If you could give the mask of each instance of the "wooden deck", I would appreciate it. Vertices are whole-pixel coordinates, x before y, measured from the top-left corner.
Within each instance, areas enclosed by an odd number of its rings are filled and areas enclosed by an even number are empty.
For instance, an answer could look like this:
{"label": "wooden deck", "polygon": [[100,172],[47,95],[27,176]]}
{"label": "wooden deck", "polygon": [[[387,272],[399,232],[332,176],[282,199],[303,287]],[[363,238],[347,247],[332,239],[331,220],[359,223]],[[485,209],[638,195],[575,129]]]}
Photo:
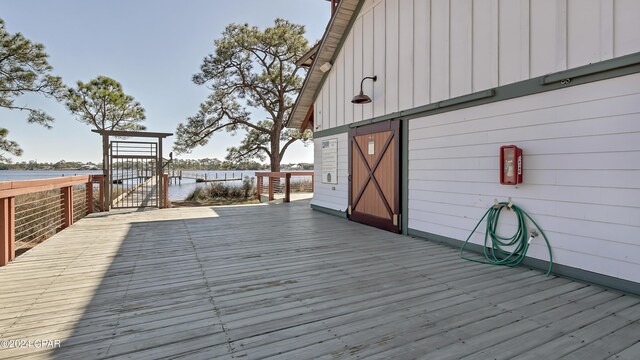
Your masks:
{"label": "wooden deck", "polygon": [[[257,359],[271,357],[283,359],[417,358],[522,359],[640,359],[640,298],[561,278],[548,278],[538,271],[482,265],[460,260],[456,249],[371,228],[310,210],[307,200],[287,204],[218,208],[184,208],[108,213],[85,218],[0,270],[0,339],[27,339],[29,347],[0,349],[1,359],[26,358],[78,359],[119,358]],[[60,340],[60,347],[43,347],[42,340]]]}
{"label": "wooden deck", "polygon": [[142,207],[157,206],[158,202],[157,195],[156,177],[150,177],[150,178],[139,184],[132,189],[122,194],[112,201],[112,208],[137,208]]}

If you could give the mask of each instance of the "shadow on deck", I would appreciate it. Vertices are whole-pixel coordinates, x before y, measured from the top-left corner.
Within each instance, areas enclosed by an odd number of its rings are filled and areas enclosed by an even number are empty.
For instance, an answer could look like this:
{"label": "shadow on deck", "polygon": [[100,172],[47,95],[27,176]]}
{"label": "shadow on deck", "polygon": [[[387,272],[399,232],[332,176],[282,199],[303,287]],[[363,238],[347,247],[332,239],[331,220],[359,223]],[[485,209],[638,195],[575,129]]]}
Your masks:
{"label": "shadow on deck", "polygon": [[535,270],[482,265],[459,260],[457,250],[422,240],[396,235],[309,210],[308,200],[288,204],[209,208],[185,208],[131,212],[119,212],[84,219],[0,270],[0,339],[62,340],[59,348],[0,348],[0,358],[27,357],[65,359],[88,359],[114,357],[141,358],[260,358],[271,357],[292,359],[391,358],[558,358],[562,356],[595,359],[612,357],[636,359],[640,356],[640,298],[560,278],[548,278]]}

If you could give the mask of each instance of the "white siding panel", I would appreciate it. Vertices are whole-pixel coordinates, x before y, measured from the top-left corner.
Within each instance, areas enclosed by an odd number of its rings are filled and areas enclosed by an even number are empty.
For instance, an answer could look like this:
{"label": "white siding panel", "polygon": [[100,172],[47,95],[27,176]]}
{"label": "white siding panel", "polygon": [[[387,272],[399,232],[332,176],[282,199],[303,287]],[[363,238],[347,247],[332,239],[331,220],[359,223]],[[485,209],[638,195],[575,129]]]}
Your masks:
{"label": "white siding panel", "polygon": [[614,58],[614,0],[600,0],[600,59],[603,60]]}
{"label": "white siding panel", "polygon": [[414,49],[413,53],[415,65],[413,69],[414,74],[413,91],[413,102],[414,106],[419,106],[431,103],[430,94],[430,36],[430,10],[430,0],[424,0],[414,2],[414,31],[413,35],[414,45]]}
{"label": "white siding panel", "polygon": [[[360,84],[363,77],[363,18],[361,17],[355,20],[353,28],[353,83],[354,95],[360,91]],[[353,118],[352,122],[355,122],[363,120],[363,107],[360,105],[353,105]]]}
{"label": "white siding panel", "polygon": [[432,13],[431,44],[431,101],[434,102],[449,98],[450,94],[449,89],[450,61],[450,40],[449,36],[450,24],[450,4],[448,0],[432,0],[431,15]]}
{"label": "white siding panel", "polygon": [[386,9],[385,2],[382,2],[373,9],[374,16],[373,27],[373,70],[370,76],[377,75],[377,81],[372,84],[374,89],[370,96],[372,96],[373,113],[373,117],[385,115],[385,102],[386,94],[385,92],[386,82]]}
{"label": "white siding panel", "polygon": [[499,85],[509,84],[529,78],[530,72],[530,13],[529,0],[499,1],[499,47],[498,51],[499,65]]}
{"label": "white siding panel", "polygon": [[[514,202],[529,212],[546,232],[553,247],[555,263],[640,282],[640,258],[632,254],[640,254],[640,242],[636,234],[640,231],[640,127],[637,120],[640,115],[640,74],[627,76],[431,116],[409,121],[409,228],[463,240],[496,197],[501,200],[512,197]],[[524,183],[517,186],[504,186],[499,184],[498,150],[500,145],[513,143],[524,149]],[[529,252],[530,257],[546,260],[548,256],[542,239],[536,239]],[[482,236],[478,234],[471,241],[481,244]],[[513,224],[512,219],[506,219],[506,229]]]}
{"label": "white siding panel", "polygon": [[566,0],[537,0],[531,2],[530,30],[531,72],[530,76],[534,77],[558,71],[564,70],[567,66],[559,66],[566,57],[566,11],[562,11],[564,4],[566,7]]}
{"label": "white siding panel", "polygon": [[398,77],[399,83],[398,94],[399,110],[405,110],[413,107],[414,65],[414,18],[413,0],[399,0],[399,73]]}
{"label": "white siding panel", "polygon": [[[324,86],[322,93],[322,109],[323,117],[322,128],[327,129],[331,128],[331,119],[330,96],[330,86]],[[329,85],[329,81],[327,81],[326,84]]]}
{"label": "white siding panel", "polygon": [[470,93],[472,92],[472,67],[472,51],[473,47],[472,32],[472,0],[451,0],[451,8],[450,45],[450,97],[455,97]]}
{"label": "white siding panel", "polygon": [[567,60],[569,68],[577,67],[602,60],[600,52],[602,39],[601,36],[601,0],[568,0],[568,26],[567,24],[568,38],[572,40],[568,44]]}
{"label": "white siding panel", "polygon": [[336,126],[340,126],[345,124],[345,118],[344,114],[345,110],[345,97],[346,97],[344,89],[345,85],[344,64],[344,50],[338,56],[334,65],[336,69],[336,115],[337,113],[336,122]]}
{"label": "white siding panel", "polygon": [[498,86],[498,0],[487,0],[473,2],[473,45],[472,52],[473,56],[472,83],[473,87],[472,92],[480,91]]}
{"label": "white siding panel", "polygon": [[[346,211],[348,204],[348,136],[346,132],[338,135],[314,139],[314,156],[315,172],[314,195],[311,203],[318,206],[340,211]],[[338,141],[338,184],[326,184],[322,182],[321,175],[322,171],[321,146],[322,141],[336,138]]]}
{"label": "white siding panel", "polygon": [[323,107],[323,103],[322,105],[323,100],[322,91],[323,93],[324,89],[322,89],[319,94],[314,104],[314,112],[315,112],[314,116],[315,130],[321,130],[326,129],[324,126]]}
{"label": "white siding panel", "polygon": [[[372,10],[362,16],[363,22],[363,57],[362,61],[363,75],[360,79],[366,77],[375,75],[374,72],[374,11]],[[364,94],[375,97],[374,88],[374,81],[368,80],[363,83]],[[373,103],[362,104],[363,118],[368,119],[373,117]]]}
{"label": "white siding panel", "polygon": [[614,15],[615,21],[614,32],[615,36],[614,45],[614,53],[616,57],[634,53],[640,51],[640,1],[636,0],[616,0],[614,3]]}
{"label": "white siding panel", "polygon": [[344,57],[344,67],[345,65],[344,74],[344,123],[347,124],[352,123],[354,118],[354,106],[351,102],[352,97],[356,95],[356,90],[354,90],[354,74],[353,33],[352,31],[347,38],[343,49]]}
{"label": "white siding panel", "polygon": [[328,98],[329,98],[328,104],[329,108],[329,120],[330,118],[329,127],[331,128],[336,127],[338,122],[337,105],[337,65],[336,67],[332,67],[327,80],[329,84]]}
{"label": "white siding panel", "polygon": [[385,73],[386,78],[385,81],[386,86],[385,93],[385,101],[386,113],[398,112],[398,103],[399,85],[398,81],[399,73],[399,16],[398,12],[399,0],[388,0],[386,6],[386,41],[385,64],[386,68]]}

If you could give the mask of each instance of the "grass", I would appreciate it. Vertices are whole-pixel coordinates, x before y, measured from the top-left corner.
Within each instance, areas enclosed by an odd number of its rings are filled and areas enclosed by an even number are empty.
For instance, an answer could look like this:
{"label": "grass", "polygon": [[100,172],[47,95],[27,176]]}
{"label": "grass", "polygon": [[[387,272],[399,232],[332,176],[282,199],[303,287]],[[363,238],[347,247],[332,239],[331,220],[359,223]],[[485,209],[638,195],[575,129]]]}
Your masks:
{"label": "grass", "polygon": [[260,202],[255,195],[254,178],[245,177],[243,181],[242,185],[230,185],[223,183],[212,183],[206,186],[196,188],[188,195],[184,201],[172,201],[173,207],[188,206],[205,206],[226,205],[249,204],[256,204]]}

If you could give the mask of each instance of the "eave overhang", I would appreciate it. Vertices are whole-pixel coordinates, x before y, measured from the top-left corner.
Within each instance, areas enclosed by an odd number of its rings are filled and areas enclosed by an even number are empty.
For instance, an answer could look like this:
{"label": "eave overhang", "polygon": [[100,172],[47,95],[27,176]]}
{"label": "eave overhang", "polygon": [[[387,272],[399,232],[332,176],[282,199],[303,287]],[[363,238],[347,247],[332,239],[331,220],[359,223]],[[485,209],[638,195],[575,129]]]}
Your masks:
{"label": "eave overhang", "polygon": [[335,13],[327,27],[314,60],[306,76],[302,89],[297,98],[286,125],[289,128],[300,128],[305,119],[308,112],[314,101],[318,91],[322,85],[325,74],[319,68],[327,62],[333,64],[342,44],[348,33],[360,7],[364,0],[341,0]]}

